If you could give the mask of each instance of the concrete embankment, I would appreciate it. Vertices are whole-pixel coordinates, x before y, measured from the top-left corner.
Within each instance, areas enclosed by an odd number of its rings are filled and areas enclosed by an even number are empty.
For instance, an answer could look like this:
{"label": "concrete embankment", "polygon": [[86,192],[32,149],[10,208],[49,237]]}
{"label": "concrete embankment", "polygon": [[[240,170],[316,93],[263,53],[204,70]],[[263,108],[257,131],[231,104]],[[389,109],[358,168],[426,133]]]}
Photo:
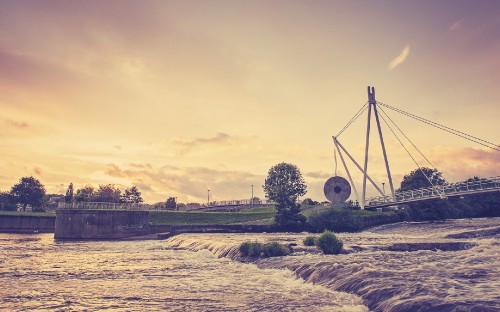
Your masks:
{"label": "concrete embankment", "polygon": [[228,233],[251,232],[271,232],[273,227],[265,225],[156,225],[152,225],[149,220],[149,214],[147,211],[87,210],[79,210],[75,209],[67,210],[58,210],[56,214],[55,231],[55,239],[79,240],[84,239],[92,240],[107,239],[161,239],[182,233]]}
{"label": "concrete embankment", "polygon": [[146,211],[112,211],[90,210],[58,210],[56,214],[55,231],[54,239],[61,239],[77,240],[84,239],[119,239],[150,234],[149,221],[149,213]]}
{"label": "concrete embankment", "polygon": [[46,216],[12,215],[3,215],[3,213],[0,217],[0,232],[5,233],[53,233],[55,229],[55,216]]}

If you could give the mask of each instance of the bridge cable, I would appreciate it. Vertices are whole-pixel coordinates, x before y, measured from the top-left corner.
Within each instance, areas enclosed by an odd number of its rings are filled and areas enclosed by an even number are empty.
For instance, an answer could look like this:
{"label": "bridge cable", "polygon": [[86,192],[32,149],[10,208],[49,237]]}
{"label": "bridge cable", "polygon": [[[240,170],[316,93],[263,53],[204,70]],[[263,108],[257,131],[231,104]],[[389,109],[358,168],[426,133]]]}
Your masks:
{"label": "bridge cable", "polygon": [[337,149],[335,146],[334,150],[334,154],[335,166],[335,176],[337,176],[337,163],[338,165],[337,160]]}
{"label": "bridge cable", "polygon": [[412,145],[420,154],[427,162],[433,169],[437,170],[436,168],[424,154],[418,148],[405,134],[398,126],[390,117],[380,106],[379,109],[392,123],[399,131]]}
{"label": "bridge cable", "polygon": [[493,143],[479,138],[457,130],[448,127],[416,115],[410,113],[405,111],[391,106],[387,104],[380,102],[376,102],[379,104],[402,114],[415,119],[429,124],[440,129],[444,130],[451,133],[456,135],[461,134],[468,137],[485,143],[489,145],[491,145],[495,147],[500,147],[500,145],[495,144]]}
{"label": "bridge cable", "polygon": [[380,116],[384,122],[405,150],[413,161],[417,166],[420,171],[424,176],[430,184],[431,186],[437,190],[438,190],[424,172],[418,163],[405,146],[396,134],[392,128],[385,119],[382,114]]}
{"label": "bridge cable", "polygon": [[339,137],[354,121],[366,110],[368,106],[367,107],[368,102],[366,102],[358,111],[349,121],[336,136],[337,137]]}
{"label": "bridge cable", "polygon": [[414,119],[442,130],[447,132],[463,138],[470,141],[488,148],[498,151],[500,151],[500,145],[498,145],[482,139],[448,127],[418,116],[388,105],[381,102],[377,102],[379,105],[387,108]]}

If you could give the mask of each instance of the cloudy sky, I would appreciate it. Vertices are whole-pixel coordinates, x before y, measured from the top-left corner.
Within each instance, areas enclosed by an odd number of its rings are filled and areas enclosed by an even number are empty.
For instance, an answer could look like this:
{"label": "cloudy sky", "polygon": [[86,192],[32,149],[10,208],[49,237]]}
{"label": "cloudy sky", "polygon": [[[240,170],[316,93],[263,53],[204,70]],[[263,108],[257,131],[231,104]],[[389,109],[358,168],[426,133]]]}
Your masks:
{"label": "cloudy sky", "polygon": [[[281,162],[293,163],[300,168],[308,185],[308,197],[325,201],[322,191],[324,181],[335,173],[332,139],[367,100],[366,86],[374,86],[379,101],[495,143],[499,143],[500,91],[500,2],[495,0],[459,1],[268,1],[125,1],[0,1],[0,191],[6,191],[22,177],[32,175],[40,179],[50,193],[63,192],[71,181],[77,187],[113,183],[123,189],[137,184],[147,202],[157,202],[174,195],[182,202],[205,201],[208,188],[213,200],[250,198],[252,184],[256,196],[263,197],[262,185],[270,167]],[[476,175],[485,177],[499,175],[500,153],[480,146],[385,110],[450,182]],[[416,166],[386,127],[386,143],[395,183]],[[366,114],[338,138],[359,161],[363,156]],[[375,131],[371,142],[369,172],[378,183],[386,182],[379,143]],[[415,153],[416,160],[423,166],[422,158]],[[339,165],[338,174],[345,176]]]}

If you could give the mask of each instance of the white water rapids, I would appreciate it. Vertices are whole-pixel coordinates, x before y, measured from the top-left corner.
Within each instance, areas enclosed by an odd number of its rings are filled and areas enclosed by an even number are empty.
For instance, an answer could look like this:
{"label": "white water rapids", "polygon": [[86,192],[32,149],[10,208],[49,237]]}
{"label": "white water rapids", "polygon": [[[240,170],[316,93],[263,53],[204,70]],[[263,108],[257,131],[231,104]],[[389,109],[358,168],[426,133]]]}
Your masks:
{"label": "white water rapids", "polygon": [[[500,311],[500,259],[499,250],[500,218],[451,220],[437,223],[407,223],[382,226],[362,233],[338,234],[344,241],[346,254],[324,256],[313,247],[304,247],[301,240],[309,234],[183,234],[164,241],[107,241],[55,242],[52,234],[0,234],[0,311],[305,311]],[[241,258],[237,247],[244,241],[279,241],[293,245],[294,252],[290,256],[255,260]]]}
{"label": "white water rapids", "polygon": [[500,242],[500,217],[490,219],[472,219],[450,220],[442,222],[405,223],[382,226],[360,233],[340,233],[347,253],[339,255],[322,255],[313,247],[304,247],[301,240],[309,234],[185,234],[170,238],[164,243],[170,248],[180,248],[190,250],[208,249],[219,257],[227,257],[234,260],[247,261],[239,256],[238,245],[245,241],[257,241],[261,242],[278,241],[291,245],[295,252],[290,256],[257,260],[254,264],[263,269],[288,269],[306,281],[333,290],[351,293],[362,298],[370,310],[381,311],[500,311]]}

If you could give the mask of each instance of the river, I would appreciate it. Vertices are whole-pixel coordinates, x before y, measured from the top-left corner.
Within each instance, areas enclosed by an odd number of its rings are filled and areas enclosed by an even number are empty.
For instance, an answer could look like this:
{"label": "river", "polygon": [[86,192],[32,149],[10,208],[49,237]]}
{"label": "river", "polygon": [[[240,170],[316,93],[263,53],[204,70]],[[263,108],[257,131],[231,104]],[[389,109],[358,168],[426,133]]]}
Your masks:
{"label": "river", "polygon": [[[381,311],[500,311],[500,256],[499,252],[500,218],[488,219],[468,219],[429,223],[404,223],[382,226],[360,233],[340,233],[346,249],[346,254],[328,256],[320,254],[314,247],[304,247],[301,242],[307,234],[184,234],[163,241],[143,241],[55,242],[52,234],[19,235],[15,234],[0,234],[0,311],[93,311],[100,310],[123,311]],[[294,252],[291,256],[250,261],[240,257],[237,247],[242,241],[280,241],[292,245]]]}

